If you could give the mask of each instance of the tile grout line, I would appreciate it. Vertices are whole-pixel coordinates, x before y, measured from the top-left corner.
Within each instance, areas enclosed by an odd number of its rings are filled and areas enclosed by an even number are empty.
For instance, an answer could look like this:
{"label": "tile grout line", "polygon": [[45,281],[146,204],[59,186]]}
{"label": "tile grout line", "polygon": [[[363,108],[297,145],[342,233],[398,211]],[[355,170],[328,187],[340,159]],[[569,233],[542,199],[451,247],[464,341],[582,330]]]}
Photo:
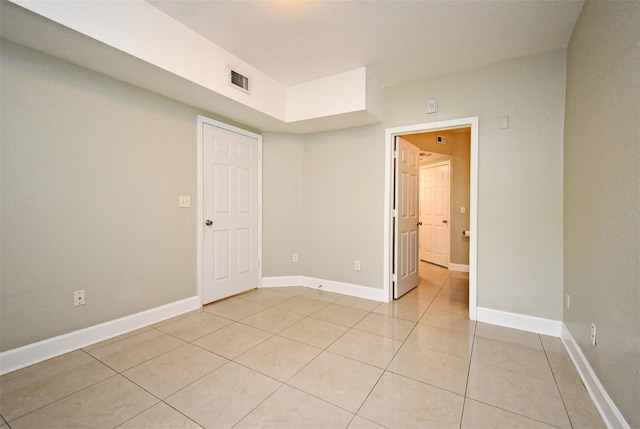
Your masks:
{"label": "tile grout line", "polygon": [[573,421],[567,408],[566,402],[564,396],[560,390],[557,378],[550,361],[549,356],[545,347],[544,348],[544,343],[540,338],[545,355],[546,360],[552,375],[556,389],[561,400],[566,414],[570,424],[573,429],[574,425]]}

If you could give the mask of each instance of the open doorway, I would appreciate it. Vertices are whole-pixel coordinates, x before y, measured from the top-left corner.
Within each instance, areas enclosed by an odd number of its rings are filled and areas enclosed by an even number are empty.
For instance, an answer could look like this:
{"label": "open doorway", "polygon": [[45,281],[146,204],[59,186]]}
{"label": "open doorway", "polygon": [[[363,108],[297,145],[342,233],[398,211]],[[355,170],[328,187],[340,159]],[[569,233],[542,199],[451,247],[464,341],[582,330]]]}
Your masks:
{"label": "open doorway", "polygon": [[419,172],[419,249],[420,260],[445,267],[454,271],[469,271],[469,238],[463,232],[469,230],[470,218],[470,150],[471,130],[469,126],[453,129],[403,135],[404,139],[420,149]]}
{"label": "open doorway", "polygon": [[[451,207],[457,207],[457,212],[465,211],[464,215],[468,216],[468,228],[461,229],[459,224],[456,230],[460,228],[460,236],[463,237],[463,231],[469,231],[468,244],[469,300],[469,318],[476,321],[477,301],[477,220],[478,216],[477,207],[478,175],[478,117],[445,121],[386,129],[385,206],[385,244],[384,289],[390,300],[393,298],[395,278],[394,274],[395,252],[396,247],[394,231],[394,183],[395,175],[393,149],[396,137],[402,136],[408,140],[412,140],[411,136],[415,136],[436,131],[443,135],[449,132],[454,133],[462,133],[464,129],[470,129],[469,166],[469,174],[468,207],[457,202]],[[465,270],[465,264],[460,264],[454,269]]]}

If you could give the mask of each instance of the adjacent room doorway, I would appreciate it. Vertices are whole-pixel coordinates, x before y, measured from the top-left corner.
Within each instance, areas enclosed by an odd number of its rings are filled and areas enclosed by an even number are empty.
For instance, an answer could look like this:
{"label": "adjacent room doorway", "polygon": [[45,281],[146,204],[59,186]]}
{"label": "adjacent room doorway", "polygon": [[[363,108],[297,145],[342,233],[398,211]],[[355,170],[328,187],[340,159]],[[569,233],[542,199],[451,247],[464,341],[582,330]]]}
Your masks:
{"label": "adjacent room doorway", "polygon": [[424,165],[420,167],[419,203],[420,207],[419,225],[420,253],[420,260],[449,268],[450,232],[450,183],[451,161],[447,160],[433,164]]}
{"label": "adjacent room doorway", "polygon": [[384,245],[384,290],[391,300],[397,296],[398,276],[397,266],[399,235],[396,228],[396,215],[394,211],[396,204],[396,183],[400,169],[396,168],[394,153],[396,138],[403,135],[440,131],[467,127],[471,128],[470,155],[470,220],[469,229],[470,233],[469,244],[469,318],[476,321],[477,305],[477,232],[478,206],[477,202],[478,186],[478,117],[472,117],[392,128],[386,129],[385,150],[385,188]]}

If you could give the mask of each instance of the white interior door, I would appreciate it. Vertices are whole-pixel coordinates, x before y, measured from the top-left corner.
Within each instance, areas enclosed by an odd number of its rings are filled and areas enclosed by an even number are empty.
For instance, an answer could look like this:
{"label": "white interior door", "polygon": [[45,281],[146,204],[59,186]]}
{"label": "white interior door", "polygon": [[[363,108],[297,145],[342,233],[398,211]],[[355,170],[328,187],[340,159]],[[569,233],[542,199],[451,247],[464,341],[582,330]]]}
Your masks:
{"label": "white interior door", "polygon": [[449,263],[450,235],[449,221],[450,205],[450,162],[446,162],[420,168],[420,220],[422,224],[420,232],[420,259],[439,265],[448,267]]}
{"label": "white interior door", "polygon": [[202,259],[203,269],[202,299],[204,304],[258,287],[259,268],[259,141],[257,137],[246,135],[206,123],[202,124],[203,175],[203,218],[204,222]]}
{"label": "white interior door", "polygon": [[394,209],[395,219],[394,225],[395,229],[394,258],[394,298],[398,298],[418,285],[419,280],[418,269],[418,201],[419,169],[419,149],[415,146],[400,137],[396,137],[395,146],[395,205]]}

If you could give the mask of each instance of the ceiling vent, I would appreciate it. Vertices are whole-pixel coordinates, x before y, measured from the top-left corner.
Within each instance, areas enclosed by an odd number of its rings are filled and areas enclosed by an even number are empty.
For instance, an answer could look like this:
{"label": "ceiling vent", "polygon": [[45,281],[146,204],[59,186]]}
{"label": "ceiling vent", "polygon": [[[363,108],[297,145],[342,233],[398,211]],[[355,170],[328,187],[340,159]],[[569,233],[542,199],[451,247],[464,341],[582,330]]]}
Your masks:
{"label": "ceiling vent", "polygon": [[232,69],[228,69],[230,70],[230,84],[234,87],[248,93],[250,92],[249,78],[239,73]]}

